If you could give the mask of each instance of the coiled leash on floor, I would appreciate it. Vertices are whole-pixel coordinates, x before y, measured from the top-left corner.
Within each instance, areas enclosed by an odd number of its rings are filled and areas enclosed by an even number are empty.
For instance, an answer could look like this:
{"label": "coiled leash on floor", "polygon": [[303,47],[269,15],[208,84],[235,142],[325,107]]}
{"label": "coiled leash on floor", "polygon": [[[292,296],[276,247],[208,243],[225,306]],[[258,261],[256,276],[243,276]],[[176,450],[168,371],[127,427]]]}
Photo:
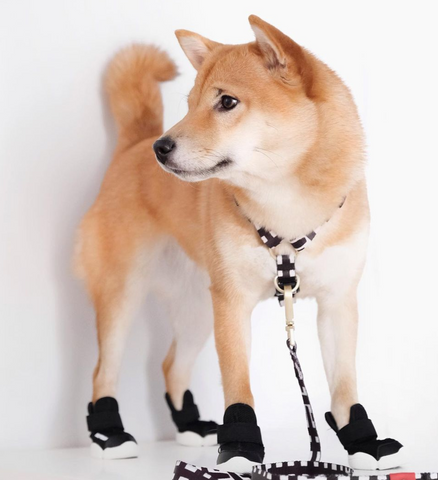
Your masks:
{"label": "coiled leash on floor", "polygon": [[354,475],[353,469],[346,466],[320,461],[321,453],[321,446],[313,411],[305,384],[302,370],[297,354],[297,347],[294,337],[294,298],[300,287],[300,279],[295,270],[295,257],[297,253],[305,249],[314,239],[320,227],[303,237],[289,241],[293,248],[294,253],[290,255],[274,255],[273,251],[284,239],[275,233],[267,230],[260,226],[254,225],[261,239],[276,260],[277,272],[274,282],[277,297],[281,306],[285,306],[285,312],[287,339],[287,345],[294,367],[294,372],[300,388],[305,411],[310,443],[311,459],[307,461],[282,462],[270,464],[263,464],[254,466],[251,474],[242,474],[203,467],[199,467],[180,461],[176,463],[173,480],[296,480],[316,478],[323,480],[438,480],[438,473],[401,473],[382,475]]}

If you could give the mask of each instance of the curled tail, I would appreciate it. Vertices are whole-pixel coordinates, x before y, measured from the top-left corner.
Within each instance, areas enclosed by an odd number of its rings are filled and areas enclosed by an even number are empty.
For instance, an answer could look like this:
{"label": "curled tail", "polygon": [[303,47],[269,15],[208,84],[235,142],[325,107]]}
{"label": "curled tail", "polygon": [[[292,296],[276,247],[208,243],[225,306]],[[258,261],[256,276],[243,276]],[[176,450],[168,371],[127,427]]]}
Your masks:
{"label": "curled tail", "polygon": [[175,64],[165,52],[152,45],[134,44],[119,51],[109,64],[106,77],[106,88],[110,101],[111,109],[118,125],[120,140],[125,144],[130,145],[149,137],[156,136],[162,134],[163,108],[159,82],[173,79],[177,73]]}

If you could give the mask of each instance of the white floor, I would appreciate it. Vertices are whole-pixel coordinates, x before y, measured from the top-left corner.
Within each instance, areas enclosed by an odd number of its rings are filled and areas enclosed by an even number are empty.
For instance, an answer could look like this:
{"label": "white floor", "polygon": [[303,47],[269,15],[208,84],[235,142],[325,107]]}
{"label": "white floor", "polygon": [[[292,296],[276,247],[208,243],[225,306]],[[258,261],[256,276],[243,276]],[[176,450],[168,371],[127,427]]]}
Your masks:
{"label": "white floor", "polygon": [[[196,465],[214,467],[217,454],[217,447],[195,448],[178,446],[175,442],[156,442],[140,444],[140,458],[124,460],[97,460],[90,457],[88,448],[64,449],[37,451],[7,451],[0,452],[0,480],[126,480],[171,480],[175,461],[179,459]],[[264,436],[267,454],[266,462],[293,460],[307,460],[307,455],[302,446],[295,445],[291,442],[290,437],[285,437],[276,432]],[[433,471],[438,471],[438,456],[432,454],[436,449],[435,445],[431,451],[420,450],[416,451],[412,445],[407,453],[409,459],[403,469],[398,471],[414,471],[418,472]],[[323,460],[333,462],[346,463],[346,455],[338,445],[330,441],[331,445],[324,445]],[[303,454],[297,458],[291,458],[292,452],[300,452]]]}

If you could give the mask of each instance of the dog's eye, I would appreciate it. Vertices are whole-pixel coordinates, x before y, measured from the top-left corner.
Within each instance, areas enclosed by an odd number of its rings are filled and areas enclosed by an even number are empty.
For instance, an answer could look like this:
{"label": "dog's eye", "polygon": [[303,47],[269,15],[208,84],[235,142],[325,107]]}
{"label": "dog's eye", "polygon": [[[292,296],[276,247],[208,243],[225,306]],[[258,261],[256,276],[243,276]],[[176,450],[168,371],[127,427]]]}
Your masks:
{"label": "dog's eye", "polygon": [[236,98],[226,95],[225,95],[221,97],[220,105],[220,109],[223,110],[230,110],[236,107],[236,106],[239,102]]}

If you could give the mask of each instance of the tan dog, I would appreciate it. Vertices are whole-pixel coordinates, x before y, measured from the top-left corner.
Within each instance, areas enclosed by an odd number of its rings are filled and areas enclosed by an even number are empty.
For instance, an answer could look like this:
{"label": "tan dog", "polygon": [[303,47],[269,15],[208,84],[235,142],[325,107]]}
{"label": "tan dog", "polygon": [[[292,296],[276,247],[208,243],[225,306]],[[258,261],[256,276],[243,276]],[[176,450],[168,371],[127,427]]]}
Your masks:
{"label": "tan dog", "polygon": [[[317,299],[319,336],[332,402],[331,410],[338,428],[348,427],[351,407],[357,403],[355,357],[358,313],[356,291],[365,260],[369,222],[368,202],[365,182],[363,133],[355,104],[347,87],[331,69],[284,34],[253,15],[249,19],[257,41],[241,45],[223,45],[182,29],[176,32],[180,45],[199,74],[188,100],[189,112],[156,143],[162,132],[162,105],[158,82],[173,78],[176,68],[166,54],[150,46],[135,45],[120,52],[111,63],[107,78],[107,88],[119,131],[118,146],[97,199],[81,224],[76,259],[79,274],[84,278],[96,311],[100,357],[94,373],[91,420],[103,410],[116,422],[117,403],[97,408],[98,400],[115,396],[120,365],[131,318],[147,288],[165,296],[174,333],[173,343],[162,367],[174,419],[178,426],[178,412],[193,410],[193,400],[182,401],[189,386],[192,365],[213,327],[227,408],[236,404],[254,405],[249,379],[250,315],[257,303],[274,295],[275,262],[249,220],[272,230],[287,239],[297,238],[323,225],[313,243],[298,256],[296,267],[302,281],[298,298],[313,297]],[[93,453],[108,457],[135,456],[135,448],[111,455],[109,449],[136,442],[131,438],[108,445],[101,442]],[[257,461],[244,451],[252,439],[236,438],[241,446],[230,457],[245,457],[249,463]],[[90,428],[96,446],[95,431],[105,429],[97,419]],[[282,242],[275,253],[290,253],[291,244]],[[101,436],[111,439],[111,429]],[[124,432],[119,424],[112,432]]]}

